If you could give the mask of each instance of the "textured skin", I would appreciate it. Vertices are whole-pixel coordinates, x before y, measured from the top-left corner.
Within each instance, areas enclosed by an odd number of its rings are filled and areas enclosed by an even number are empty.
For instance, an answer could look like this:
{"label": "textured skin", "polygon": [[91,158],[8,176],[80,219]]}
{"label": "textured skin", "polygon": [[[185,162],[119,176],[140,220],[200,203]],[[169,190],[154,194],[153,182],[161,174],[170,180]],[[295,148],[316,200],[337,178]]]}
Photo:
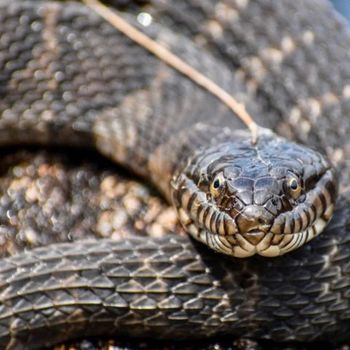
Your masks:
{"label": "textured skin", "polygon": [[[249,103],[246,107],[260,123],[276,130],[282,135],[286,135],[318,149],[324,150],[340,170],[341,191],[348,188],[347,174],[350,166],[348,154],[349,144],[348,138],[350,123],[344,116],[348,114],[350,108],[348,83],[350,76],[350,71],[347,63],[349,58],[348,46],[349,38],[348,30],[325,1],[272,1],[195,1],[177,1],[176,5],[170,1],[152,0],[145,9],[151,13],[155,20],[184,33],[199,45],[208,49],[212,54],[221,59],[234,70],[235,77],[244,87],[240,94],[248,94]],[[255,114],[257,105],[261,113]],[[118,0],[111,1],[118,5]]]}
{"label": "textured skin", "polygon": [[122,171],[92,152],[84,159],[81,153],[70,150],[69,155],[64,156],[57,150],[49,152],[19,151],[1,150],[0,180],[1,208],[0,212],[1,232],[0,253],[2,257],[17,254],[23,250],[58,242],[76,240],[84,238],[117,238],[128,237],[132,233],[141,236],[161,237],[170,231],[183,232],[177,221],[175,209],[166,206],[163,200],[155,195],[155,191],[138,182],[121,175]]}
{"label": "textured skin", "polygon": [[[313,2],[298,2],[294,5],[274,5],[266,0],[258,3],[239,2],[237,8],[242,16],[235,24],[248,23],[253,29],[243,31],[232,44],[212,39],[210,45],[226,58],[230,57],[233,67],[237,68],[237,80],[233,84],[232,90],[241,97],[258,117],[269,111],[268,118],[263,120],[267,126],[274,121],[279,126],[288,124],[291,132],[299,132],[300,138],[327,151],[342,171],[341,182],[342,203],[331,226],[326,233],[309,246],[287,257],[271,261],[255,259],[245,262],[225,263],[226,259],[221,257],[215,267],[210,264],[212,253],[206,252],[197,257],[192,254],[189,259],[208,259],[209,265],[215,271],[206,275],[210,282],[197,283],[205,290],[218,275],[219,285],[215,285],[215,295],[220,295],[220,288],[228,295],[229,305],[226,312],[233,313],[232,318],[222,319],[210,328],[220,333],[223,329],[226,333],[270,338],[277,340],[319,340],[331,338],[340,341],[348,336],[348,262],[349,250],[347,234],[348,221],[346,186],[347,163],[346,156],[348,148],[345,134],[349,127],[346,119],[342,117],[342,130],[331,129],[349,108],[347,101],[348,92],[344,83],[348,75],[346,43],[350,40],[338,22],[328,18],[329,10],[320,8]],[[66,131],[60,122],[48,115],[37,125],[30,111],[22,114],[28,117],[17,123],[13,118],[28,109],[16,100],[30,100],[32,91],[29,86],[28,96],[23,97],[26,81],[14,86],[13,93],[2,101],[7,111],[2,119],[1,136],[4,143],[29,142],[33,139],[43,142],[52,135],[59,135],[57,142],[66,141]],[[5,332],[2,345],[6,345],[9,338],[6,332],[10,321],[12,326],[12,346],[19,349],[24,338],[31,335],[24,332],[32,318],[29,310],[26,318],[7,318],[6,312],[3,319]],[[281,61],[281,53],[275,47],[283,38],[287,27],[296,39],[300,38],[301,43],[296,50],[289,52],[287,59]],[[92,126],[79,121],[80,109],[74,128],[76,138],[69,138],[70,142],[87,142],[90,137],[83,132]],[[271,10],[271,6],[277,12],[269,26],[259,26],[258,13]],[[198,18],[206,7],[209,14],[210,7],[206,1],[203,6],[192,6],[193,18]],[[60,107],[53,103],[49,92],[46,109],[53,110],[59,114]],[[252,64],[261,65],[260,56],[271,63],[251,73]],[[133,327],[134,332],[141,328],[145,334],[154,332],[156,327],[151,330],[142,321],[140,327]],[[9,32],[13,31],[23,39],[24,33],[9,21]],[[134,170],[140,172],[145,161],[142,152],[139,161],[134,164]],[[331,67],[342,67],[341,79],[332,71]],[[290,16],[288,6],[297,7],[298,15]],[[228,70],[216,68],[215,76],[226,75]],[[255,27],[264,32],[262,37],[252,35]],[[147,82],[147,73],[142,79],[132,76],[131,81]],[[191,104],[200,112],[203,107],[196,104],[196,99],[192,97]],[[230,278],[227,282],[222,274],[229,266]],[[195,249],[186,242],[184,247],[180,243],[177,249]],[[287,38],[284,42],[287,51],[294,47]],[[46,91],[52,82],[43,79],[43,85]],[[331,34],[323,29],[328,25],[335,28]],[[190,306],[188,313],[203,316]],[[142,261],[142,250],[135,261],[136,265]],[[185,82],[189,94],[193,88],[190,82]],[[253,15],[254,21],[246,21],[245,15]],[[35,42],[35,36],[27,42],[30,48]],[[214,312],[215,301],[209,304],[210,312]],[[300,28],[311,28],[309,33],[300,32]],[[193,300],[193,294],[185,294],[183,298],[189,297],[188,301]],[[24,254],[16,264],[27,261]],[[273,48],[264,52],[259,45]],[[138,149],[150,150],[147,143]],[[236,45],[237,51],[228,49],[229,45]],[[7,288],[2,293],[6,297],[11,290]],[[8,52],[17,56],[16,47]],[[321,127],[309,127],[317,121]],[[174,335],[181,325],[177,324],[174,328]],[[64,333],[61,325],[59,332],[69,335],[69,330]],[[153,67],[151,61],[149,66],[143,63],[141,67]],[[92,99],[89,95],[82,107]],[[210,103],[215,112],[216,101]],[[18,312],[22,306],[14,302]],[[219,308],[216,312],[221,315],[225,312]],[[39,60],[33,58],[34,64],[40,64]],[[188,324],[183,323],[182,327],[188,330]],[[300,24],[292,25],[300,17]],[[327,42],[330,46],[324,46],[319,42]],[[196,92],[194,96],[200,96],[204,92]],[[204,270],[200,269],[196,272],[200,276]],[[48,314],[56,309],[48,307]],[[83,79],[88,73],[83,73],[79,79]],[[259,77],[266,69],[269,73]],[[256,97],[257,104],[252,101],[252,97]],[[123,242],[120,246],[127,246],[128,242]],[[92,267],[92,273],[100,268]],[[21,328],[25,334],[21,340]],[[188,1],[189,7],[196,2]],[[51,59],[40,53],[40,57]],[[24,129],[19,133],[18,125]],[[52,337],[56,331],[52,326]],[[181,77],[175,84],[181,84]],[[137,53],[131,57],[138,59]],[[144,307],[140,312],[148,312]],[[45,323],[46,331],[50,325]],[[326,24],[321,18],[327,18]],[[304,74],[310,74],[306,80]],[[4,274],[8,265],[4,265]],[[14,11],[14,18],[19,15]],[[76,277],[76,270],[71,274]],[[68,318],[61,314],[62,319]],[[117,308],[117,313],[123,310]]]}
{"label": "textured skin", "polygon": [[[14,348],[20,349],[29,344],[34,348],[64,340],[76,335],[118,334],[184,338],[188,336],[185,325],[191,325],[192,337],[199,337],[225,334],[273,339],[279,341],[296,340],[303,341],[328,340],[330,336],[339,341],[347,339],[349,310],[348,287],[350,282],[348,258],[349,242],[343,221],[335,224],[315,242],[296,252],[274,260],[256,259],[229,261],[223,257],[192,244],[187,237],[155,240],[126,239],[121,242],[102,240],[95,242],[58,245],[39,249],[4,260],[1,265],[1,293],[2,303],[1,316],[2,346],[9,344]],[[12,331],[11,341],[8,333],[9,327]]]}
{"label": "textured skin", "polygon": [[[117,239],[128,237],[132,233],[139,235],[163,236],[170,230],[179,230],[175,223],[176,214],[174,208],[169,207],[150,190],[145,185],[116,174],[115,166],[90,153],[84,161],[84,156],[78,152],[61,155],[56,152],[15,152],[8,150],[1,153],[0,175],[0,201],[3,207],[0,213],[1,227],[1,256],[13,254],[26,248],[31,249],[35,246],[57,242],[81,239],[82,235],[91,239],[95,238],[110,237]],[[174,349],[232,349],[233,340],[204,339],[196,342],[188,340],[174,347],[174,340],[165,340],[161,342],[156,340],[122,339],[113,335],[114,340],[94,339],[79,341],[72,341],[65,346],[55,346],[54,350],[101,350],[110,348],[114,350],[149,349],[164,350],[170,346]],[[249,341],[235,341],[234,350],[253,350]],[[79,337],[75,333],[72,338]]]}
{"label": "textured skin", "polygon": [[[0,139],[3,144],[24,143],[67,144],[94,146],[102,153],[152,181],[169,200],[178,196],[179,188],[173,189],[172,182],[181,177],[183,167],[198,152],[210,155],[213,147],[228,142],[241,144],[237,131],[241,126],[238,118],[231,114],[217,99],[125,37],[92,11],[77,4],[62,6],[56,3],[16,2],[3,8],[5,39],[2,44],[3,58],[3,81],[4,97],[1,102]],[[270,174],[269,160],[255,163],[258,169],[273,181],[265,181],[265,199],[260,198],[252,203],[243,202],[247,210],[242,210],[237,193],[254,191],[255,186],[238,187],[227,196],[237,203],[235,210],[220,216],[224,210],[214,205],[215,201],[206,198],[207,190],[203,194],[206,204],[196,208],[196,213],[190,208],[195,229],[187,229],[193,236],[220,252],[239,257],[245,257],[257,254],[276,256],[297,248],[321,232],[333,212],[334,197],[333,174],[328,181],[315,187],[324,189],[324,205],[307,198],[302,202],[287,199],[284,182],[277,191],[273,180],[282,174]],[[235,96],[238,85],[222,63],[193,46],[185,39],[156,26],[151,28],[150,34],[191,63],[193,63]],[[298,174],[301,183],[309,184],[309,179],[320,178],[328,165],[307,151],[300,151],[300,155],[294,154],[306,169],[311,162],[313,171]],[[256,227],[253,211],[258,207],[273,207],[270,217],[274,219],[259,217],[259,222],[266,221],[263,229]],[[278,158],[281,152],[276,151],[270,163],[280,163],[280,168],[298,168],[299,162],[293,159],[295,165]],[[273,146],[259,140],[252,152],[257,155]],[[265,239],[252,241],[250,228],[262,231]],[[291,219],[289,225],[280,215],[287,211]],[[304,221],[299,213],[291,213],[296,206],[302,209]],[[241,177],[248,176],[259,181],[258,175],[245,175],[243,170]],[[233,145],[226,153],[234,154],[237,147]],[[310,187],[304,190],[313,198],[321,195],[312,196]],[[209,180],[216,175],[206,171]],[[212,228],[221,226],[221,234]],[[253,148],[248,142],[244,148]],[[221,237],[229,235],[232,240]],[[14,21],[20,17],[19,25]],[[268,233],[266,226],[272,227]],[[12,32],[14,24],[17,31]],[[226,162],[227,168],[233,167]],[[270,199],[273,192],[277,195]]]}

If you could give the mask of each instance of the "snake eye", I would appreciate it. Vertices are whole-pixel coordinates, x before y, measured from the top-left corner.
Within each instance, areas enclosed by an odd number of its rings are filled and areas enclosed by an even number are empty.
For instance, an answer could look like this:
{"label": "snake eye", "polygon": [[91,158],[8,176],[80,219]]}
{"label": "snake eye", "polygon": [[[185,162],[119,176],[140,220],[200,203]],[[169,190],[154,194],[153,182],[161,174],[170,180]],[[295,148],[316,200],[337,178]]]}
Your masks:
{"label": "snake eye", "polygon": [[217,197],[221,192],[221,190],[225,181],[225,179],[222,173],[218,173],[220,174],[216,175],[210,186],[210,192],[213,197]]}
{"label": "snake eye", "polygon": [[292,176],[290,176],[287,180],[287,185],[288,191],[292,198],[295,199],[299,198],[300,197],[302,188],[300,182],[296,177]]}

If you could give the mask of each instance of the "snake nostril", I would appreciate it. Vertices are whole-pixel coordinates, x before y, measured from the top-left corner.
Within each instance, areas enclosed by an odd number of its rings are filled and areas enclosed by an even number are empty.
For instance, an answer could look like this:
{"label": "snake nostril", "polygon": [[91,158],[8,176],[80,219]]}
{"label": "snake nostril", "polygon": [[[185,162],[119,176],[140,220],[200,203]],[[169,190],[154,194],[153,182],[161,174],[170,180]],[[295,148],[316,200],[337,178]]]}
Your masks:
{"label": "snake nostril", "polygon": [[239,229],[241,233],[248,233],[257,230],[263,232],[267,232],[269,229],[272,223],[273,216],[263,207],[252,205],[253,206],[248,206],[242,211],[240,215],[237,219],[237,224]]}
{"label": "snake nostril", "polygon": [[258,220],[257,220],[259,224],[265,224],[266,223],[264,219],[262,218],[258,218]]}

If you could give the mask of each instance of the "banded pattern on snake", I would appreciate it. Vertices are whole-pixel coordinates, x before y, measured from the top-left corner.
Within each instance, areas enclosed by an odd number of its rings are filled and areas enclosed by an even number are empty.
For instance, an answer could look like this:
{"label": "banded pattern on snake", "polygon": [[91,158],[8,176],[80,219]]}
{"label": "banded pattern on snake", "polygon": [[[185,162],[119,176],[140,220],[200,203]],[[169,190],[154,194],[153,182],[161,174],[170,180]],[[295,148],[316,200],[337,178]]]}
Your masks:
{"label": "banded pattern on snake", "polygon": [[[295,339],[299,340],[324,339],[331,332],[336,332],[339,340],[346,331],[346,312],[343,304],[333,318],[328,317],[331,309],[327,303],[338,303],[340,296],[334,297],[334,292],[345,279],[338,273],[332,275],[331,289],[320,282],[314,289],[315,273],[305,278],[304,267],[307,258],[307,273],[311,271],[313,253],[321,281],[327,268],[335,267],[329,261],[328,248],[335,248],[332,225],[324,236],[302,251],[273,262],[256,259],[248,262],[234,262],[242,271],[236,272],[232,261],[220,256],[220,261],[215,268],[210,261],[219,256],[207,251],[201,254],[184,238],[165,239],[163,248],[156,241],[145,246],[137,240],[116,244],[116,251],[130,257],[132,270],[116,275],[107,268],[113,262],[114,270],[127,264],[107,254],[114,244],[103,242],[68,248],[54,247],[45,261],[46,250],[26,254],[3,263],[4,289],[2,303],[3,344],[18,348],[35,337],[32,312],[42,306],[44,311],[36,316],[37,327],[49,327],[49,339],[42,339],[45,345],[70,335],[71,326],[75,323],[100,334],[107,324],[131,325],[135,334],[153,334],[159,332],[164,336],[183,336],[186,323],[198,326],[197,336],[225,333],[265,337],[278,340]],[[231,132],[240,125],[216,100],[133,44],[92,13],[78,5],[39,4],[31,2],[8,4],[4,3],[1,15],[5,16],[5,39],[10,40],[12,32],[16,41],[6,51],[11,59],[5,62],[3,111],[0,131],[3,144],[25,143],[94,144],[104,153],[142,175],[149,175],[166,196],[184,204],[198,200],[198,196],[170,195],[169,184],[176,168],[187,167],[186,174],[195,177],[206,189],[211,185],[197,170],[209,169],[214,160],[228,150],[237,149],[245,153],[250,148],[246,141],[243,149],[230,141],[247,135]],[[170,46],[178,55],[183,55],[232,93],[241,97],[253,112],[268,126],[269,119],[289,117],[278,103],[272,108],[269,97],[273,91],[263,87],[268,74],[253,91],[239,74],[234,77],[221,58],[215,58],[189,44],[187,40],[166,30],[157,31],[157,26],[152,26],[149,33]],[[291,174],[287,183],[295,183],[298,190],[302,183],[305,192],[290,196],[289,205],[321,186],[323,195],[318,207],[322,209],[318,214],[328,220],[334,199],[333,173],[323,159],[302,147],[294,146],[297,151],[290,152],[296,159],[307,159],[303,166],[311,163],[310,172]],[[269,292],[276,287],[274,277],[268,273],[280,267],[285,275],[289,262],[298,273],[289,275],[290,281],[302,281],[300,297],[307,296],[307,306],[289,284],[276,298],[282,297],[278,304],[270,303],[264,288],[264,274],[269,274],[265,286]],[[66,299],[64,278],[53,288],[55,297],[41,284],[58,269],[54,262],[62,256],[67,280],[74,280],[71,292],[74,302]],[[234,159],[226,158],[227,171],[220,171],[212,180],[212,194],[218,206],[227,207],[225,196],[215,195],[221,186],[222,176],[232,180],[238,176]],[[263,231],[263,225],[271,229],[271,223],[242,220],[237,217],[238,225],[254,233],[235,254],[242,257],[249,242],[256,247],[260,241],[254,230]],[[268,150],[282,148],[280,141],[271,140],[271,135],[264,135],[260,140],[267,150],[259,145],[252,150],[260,159],[259,170],[266,162]],[[239,276],[248,272],[253,276],[260,276],[247,295],[246,304],[237,295]],[[208,144],[213,147],[210,156],[196,159],[199,168],[187,163],[187,156],[194,149]],[[130,280],[129,287],[120,290],[106,280],[102,284],[93,275]],[[165,257],[185,274],[171,277],[167,266],[157,266],[157,254],[162,265]],[[216,225],[211,222],[205,223],[207,229],[228,232],[227,223],[215,214]],[[179,215],[191,230],[193,220],[198,220],[200,213],[193,214],[192,206],[186,206],[192,210]],[[291,231],[313,220],[293,220],[293,225],[279,224]],[[285,185],[266,182],[262,186],[276,189],[277,199]],[[61,325],[63,314],[79,315],[77,320]],[[258,3],[262,10],[279,10],[267,1]],[[232,184],[243,192],[251,192],[252,184]],[[158,290],[137,286],[143,279],[148,286],[161,281]],[[24,298],[12,293],[11,288],[30,291]],[[312,309],[309,296],[317,292],[321,294]],[[38,269],[39,275],[17,275],[14,271],[22,272],[25,266],[25,273]],[[180,177],[173,182],[177,191],[182,188],[184,179]],[[176,305],[163,304],[173,293],[176,297]],[[286,159],[276,157],[284,169],[290,168]],[[92,281],[86,281],[84,266],[88,266]],[[292,292],[295,301],[288,305],[285,299]],[[326,15],[329,10],[320,8],[316,15]],[[303,326],[299,329],[293,329],[297,319]],[[270,312],[275,306],[279,310],[270,318]],[[242,173],[251,175],[241,162]],[[245,67],[232,59],[230,65]],[[343,220],[336,226],[341,235]],[[259,102],[264,99],[265,103],[254,103],[253,93]],[[265,120],[266,111],[270,108],[271,116]],[[262,266],[269,267],[270,271],[259,271]],[[347,248],[346,242],[335,253]],[[86,248],[86,257],[81,254],[81,248]],[[341,218],[346,220],[344,205]],[[339,35],[348,38],[343,29]],[[289,93],[282,79],[281,86]],[[217,250],[226,250],[218,243]],[[248,305],[256,310],[250,314]],[[272,72],[280,78],[278,69]],[[340,79],[330,82],[340,85]],[[266,215],[259,209],[259,217]],[[327,249],[322,254],[322,243]],[[211,121],[209,127],[202,121]],[[301,316],[310,318],[301,322]],[[96,314],[95,304],[101,312]],[[322,324],[317,330],[314,324]]]}

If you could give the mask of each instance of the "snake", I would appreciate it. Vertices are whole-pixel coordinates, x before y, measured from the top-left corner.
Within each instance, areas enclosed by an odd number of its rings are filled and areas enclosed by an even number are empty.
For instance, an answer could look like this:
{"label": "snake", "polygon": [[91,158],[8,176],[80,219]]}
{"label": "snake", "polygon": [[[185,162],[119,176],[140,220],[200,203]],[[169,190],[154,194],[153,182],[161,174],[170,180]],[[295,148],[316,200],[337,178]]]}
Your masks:
{"label": "snake", "polygon": [[[349,34],[324,2],[220,1],[150,2],[148,10],[160,22],[143,29],[150,36],[200,70],[243,103],[258,122],[285,135],[281,137],[266,129],[254,145],[241,122],[214,97],[131,41],[92,11],[78,3],[61,3],[42,1],[1,1],[0,5],[1,98],[0,138],[2,146],[25,145],[66,146],[93,149],[153,183],[166,199],[175,206],[185,230],[196,240],[206,243],[210,249],[184,236],[171,236],[158,239],[129,238],[121,241],[103,240],[51,245],[0,260],[0,345],[6,349],[40,348],[80,335],[118,334],[172,338],[207,337],[217,335],[246,336],[277,341],[308,341],[333,339],[338,342],[348,340],[349,296],[348,256],[347,133],[349,127],[345,117],[350,89],[346,84]],[[323,153],[339,168],[339,198],[334,218],[321,235],[306,243],[324,230],[333,213],[337,189],[335,172]],[[138,27],[131,13],[139,10],[137,2],[126,17]],[[291,137],[319,151],[290,141]],[[123,1],[115,1],[115,6],[124,7]]]}

